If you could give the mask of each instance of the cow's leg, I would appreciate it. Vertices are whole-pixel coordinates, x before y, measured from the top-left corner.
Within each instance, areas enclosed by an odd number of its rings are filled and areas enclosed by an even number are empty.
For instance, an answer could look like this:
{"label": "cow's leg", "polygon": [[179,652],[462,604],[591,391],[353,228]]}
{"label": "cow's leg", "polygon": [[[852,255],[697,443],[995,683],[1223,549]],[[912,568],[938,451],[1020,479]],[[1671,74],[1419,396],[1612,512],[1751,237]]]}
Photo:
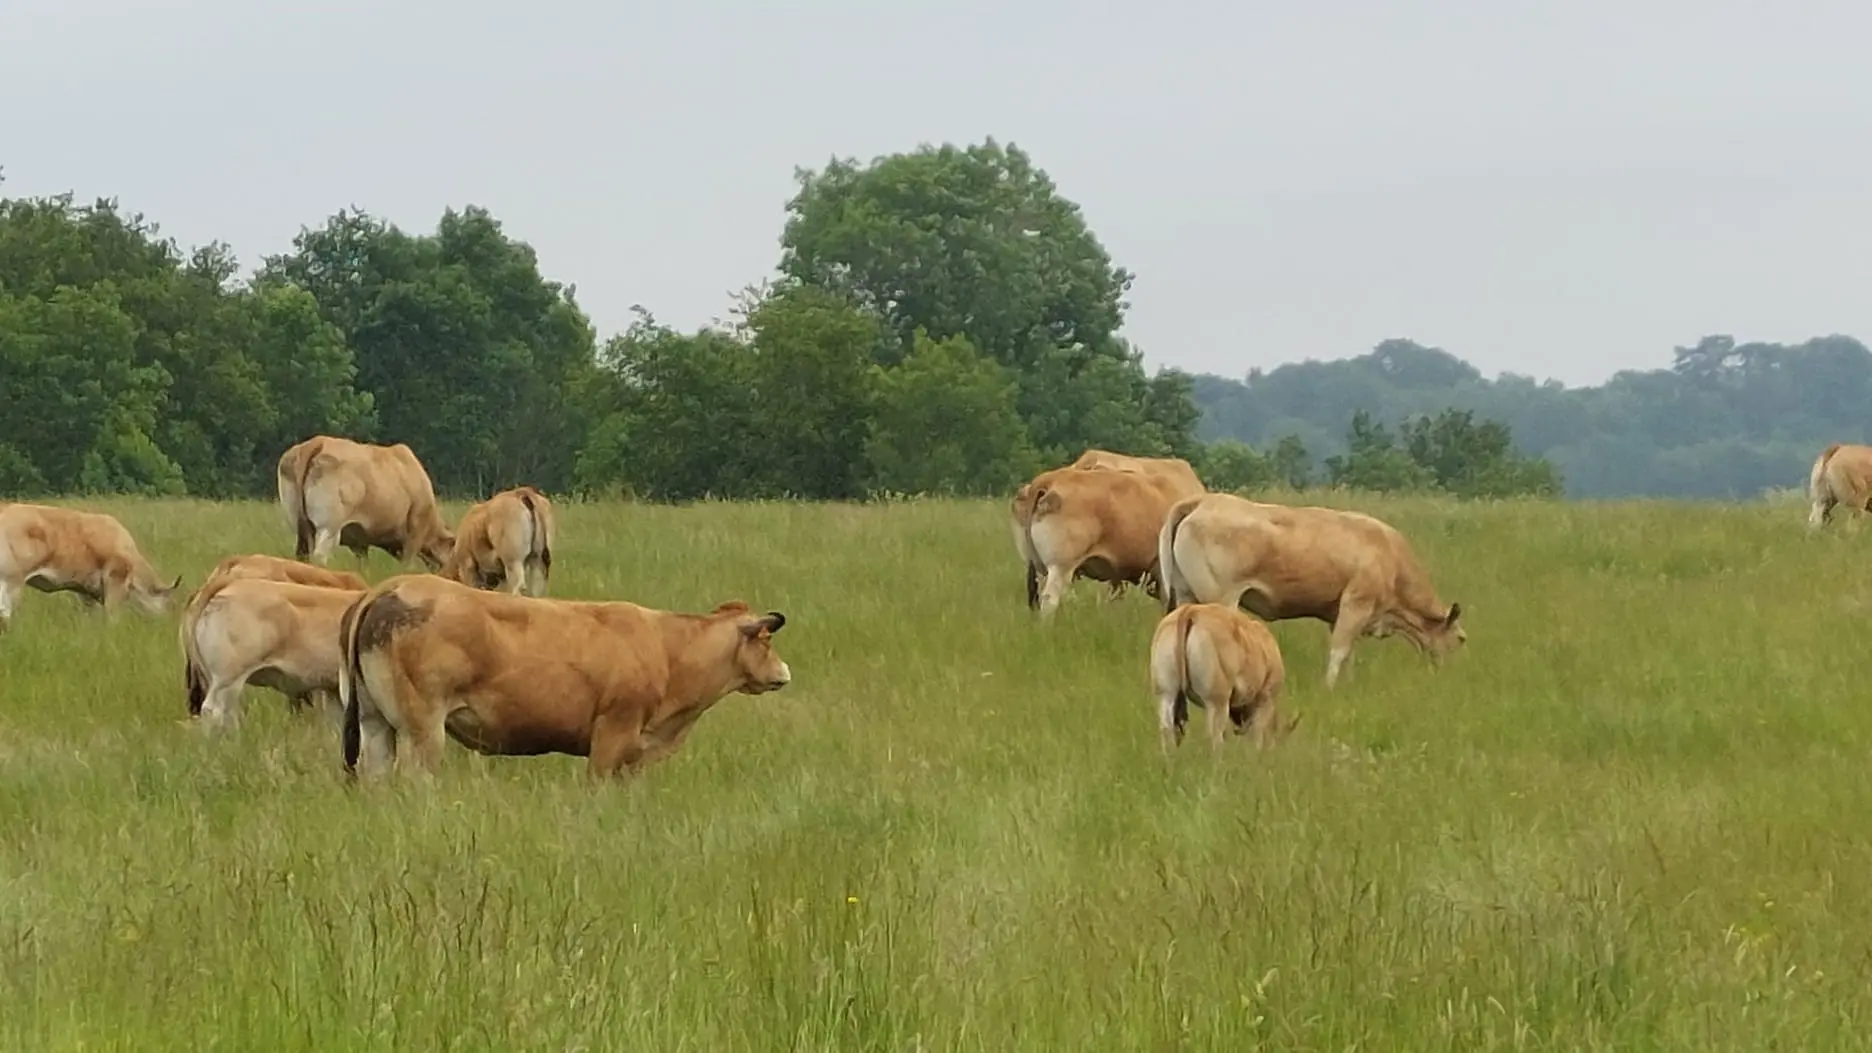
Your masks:
{"label": "cow's leg", "polygon": [[1176,690],[1158,694],[1158,703],[1160,723],[1160,744],[1166,758],[1172,755],[1183,739],[1185,725],[1187,721],[1187,702]]}
{"label": "cow's leg", "polygon": [[201,712],[204,727],[220,730],[230,730],[239,726],[241,696],[250,672],[236,677],[225,679],[215,678],[205,695]]}
{"label": "cow's leg", "polygon": [[634,767],[638,770],[670,756],[682,745],[701,714],[701,710],[692,710],[673,717],[659,726],[648,730],[644,736],[645,750]]}
{"label": "cow's leg", "polygon": [[1077,566],[1048,565],[1045,580],[1041,591],[1040,604],[1040,612],[1043,618],[1051,617],[1056,611],[1068,586],[1075,577]]}
{"label": "cow's leg", "polygon": [[21,592],[24,586],[0,576],[0,632],[5,632],[10,625],[15,599]]}
{"label": "cow's leg", "polygon": [[311,561],[318,566],[327,566],[339,540],[339,533],[336,529],[321,526],[316,528],[314,542],[311,553]]}
{"label": "cow's leg", "polygon": [[595,780],[603,780],[617,775],[621,772],[634,773],[646,752],[642,728],[620,720],[600,718],[594,726],[588,758],[588,774]]}
{"label": "cow's leg", "polygon": [[1375,612],[1372,605],[1366,601],[1347,598],[1341,600],[1341,605],[1331,631],[1326,683],[1329,689],[1335,686],[1343,670],[1349,666],[1353,644],[1366,628]]}
{"label": "cow's leg", "polygon": [[529,556],[525,564],[526,571],[530,593],[535,596],[545,596],[547,589],[547,578],[543,562],[536,556]]}
{"label": "cow's leg", "polygon": [[112,574],[106,574],[100,600],[102,613],[108,622],[114,623],[123,606],[128,601],[129,587],[127,576]]}
{"label": "cow's leg", "polygon": [[522,595],[527,582],[527,570],[526,561],[524,558],[517,563],[502,560],[504,578],[503,582],[505,590],[509,595]]}
{"label": "cow's leg", "polygon": [[[411,746],[408,755],[416,773],[424,777],[434,776],[439,770],[447,737],[446,722],[449,710],[445,705],[421,706],[413,713],[407,708],[402,711],[408,716],[407,731]],[[399,692],[399,702],[416,697],[414,684],[403,683]]]}
{"label": "cow's leg", "polygon": [[1237,711],[1242,731],[1249,734],[1257,749],[1267,748],[1277,731],[1283,691],[1277,687],[1266,687],[1252,697],[1242,709]]}
{"label": "cow's leg", "polygon": [[360,705],[360,746],[359,769],[366,775],[388,774],[398,762],[398,732],[376,706]]}
{"label": "cow's leg", "polygon": [[1808,526],[1810,530],[1818,529],[1824,524],[1830,521],[1837,502],[1829,496],[1817,496],[1812,500],[1808,522]]}

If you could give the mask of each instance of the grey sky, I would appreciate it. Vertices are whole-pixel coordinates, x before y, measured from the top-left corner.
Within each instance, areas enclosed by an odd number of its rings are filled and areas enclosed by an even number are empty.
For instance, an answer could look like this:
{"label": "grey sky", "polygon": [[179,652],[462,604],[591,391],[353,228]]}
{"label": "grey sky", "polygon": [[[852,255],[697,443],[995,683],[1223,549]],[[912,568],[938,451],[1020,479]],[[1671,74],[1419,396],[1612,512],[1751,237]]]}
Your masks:
{"label": "grey sky", "polygon": [[116,196],[187,245],[222,238],[249,267],[340,207],[355,204],[411,230],[430,230],[445,204],[482,203],[539,252],[549,277],[571,282],[603,336],[624,326],[634,301],[685,330],[727,313],[730,292],[772,273],[793,167],[991,135],[1023,145],[1083,209],[1116,261],[1138,273],[1126,332],[1156,364],[1234,375],[1294,359],[1353,356],[1391,335],[1445,347],[1482,367],[1592,383],[1620,368],[1654,368],[1707,332],[1786,342],[1838,331],[1872,341],[1872,256],[1859,247],[1872,215],[1871,4],[1718,0],[1179,3],[698,0],[692,5],[574,0],[415,2],[224,0],[0,0],[0,193]]}

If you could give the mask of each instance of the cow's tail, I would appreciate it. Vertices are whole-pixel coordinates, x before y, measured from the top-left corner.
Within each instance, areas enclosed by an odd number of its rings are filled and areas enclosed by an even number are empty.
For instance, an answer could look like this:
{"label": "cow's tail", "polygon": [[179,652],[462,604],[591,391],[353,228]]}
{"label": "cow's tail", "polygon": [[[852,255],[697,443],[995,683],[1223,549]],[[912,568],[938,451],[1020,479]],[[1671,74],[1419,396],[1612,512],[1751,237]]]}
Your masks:
{"label": "cow's tail", "polygon": [[191,718],[199,716],[205,700],[207,688],[206,676],[202,668],[195,639],[196,618],[193,611],[187,611],[179,621],[178,637],[184,660],[184,675],[188,712]]}
{"label": "cow's tail", "polygon": [[198,717],[204,705],[208,683],[200,652],[198,632],[200,622],[210,602],[219,592],[228,579],[211,578],[189,597],[178,620],[178,640],[184,659],[184,676],[189,716]]}
{"label": "cow's tail", "polygon": [[1036,489],[1027,483],[1018,490],[1012,502],[1012,513],[1016,544],[1024,563],[1026,599],[1030,611],[1039,607],[1040,566],[1031,536],[1031,521],[1038,498],[1045,492],[1044,488]]}
{"label": "cow's tail", "polygon": [[295,532],[295,558],[304,561],[310,556],[315,538],[315,529],[309,517],[306,506],[306,484],[318,447],[314,446],[298,450],[297,461],[287,462],[284,458],[278,468],[276,481],[280,502]]}
{"label": "cow's tail", "polygon": [[366,689],[362,675],[358,650],[358,630],[368,606],[375,596],[367,592],[346,608],[341,617],[340,629],[341,659],[338,674],[338,690],[343,709],[341,737],[344,766],[347,776],[355,777],[361,746],[361,695]]}
{"label": "cow's tail", "polygon": [[1184,611],[1181,617],[1175,656],[1176,661],[1177,685],[1174,701],[1174,717],[1179,727],[1188,720],[1189,686],[1188,652],[1190,638],[1196,618],[1194,611]]}
{"label": "cow's tail", "polygon": [[1178,502],[1171,507],[1159,532],[1157,565],[1156,572],[1165,612],[1175,611],[1181,603],[1180,597],[1188,595],[1189,589],[1187,580],[1178,568],[1174,548],[1180,526],[1205,495],[1197,495]]}
{"label": "cow's tail", "polygon": [[532,535],[531,550],[539,557],[543,571],[549,576],[552,562],[551,541],[552,527],[550,514],[542,516],[536,498],[543,499],[543,495],[531,486],[519,488],[519,496],[531,519]]}
{"label": "cow's tail", "polygon": [[1808,498],[1815,501],[1822,499],[1823,488],[1826,484],[1826,470],[1831,459],[1841,447],[1842,443],[1833,443],[1824,449],[1813,463],[1808,480]]}

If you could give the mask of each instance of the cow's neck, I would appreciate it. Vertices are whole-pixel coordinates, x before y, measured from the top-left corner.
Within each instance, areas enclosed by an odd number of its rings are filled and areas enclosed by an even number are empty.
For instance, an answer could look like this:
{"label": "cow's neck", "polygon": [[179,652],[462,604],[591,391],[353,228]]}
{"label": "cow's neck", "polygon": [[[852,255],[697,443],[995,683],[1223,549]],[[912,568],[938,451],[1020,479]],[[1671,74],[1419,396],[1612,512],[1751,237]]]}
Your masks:
{"label": "cow's neck", "polygon": [[684,615],[687,624],[680,630],[686,636],[675,650],[677,658],[672,662],[663,708],[672,711],[708,708],[739,686],[740,674],[733,661],[737,632],[733,625],[692,615]]}

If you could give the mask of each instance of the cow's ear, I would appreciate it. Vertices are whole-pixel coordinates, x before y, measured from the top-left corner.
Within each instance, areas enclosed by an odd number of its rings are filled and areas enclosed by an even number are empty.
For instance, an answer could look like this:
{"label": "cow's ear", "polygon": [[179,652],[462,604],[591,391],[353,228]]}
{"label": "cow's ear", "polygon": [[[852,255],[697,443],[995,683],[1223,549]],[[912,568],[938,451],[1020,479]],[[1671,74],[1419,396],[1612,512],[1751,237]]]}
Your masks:
{"label": "cow's ear", "polygon": [[778,612],[769,612],[759,618],[744,622],[741,626],[741,631],[744,636],[751,639],[756,639],[777,632],[785,623],[786,619],[784,615]]}
{"label": "cow's ear", "polygon": [[713,614],[740,613],[750,611],[749,607],[744,601],[736,599],[722,602],[714,609]]}
{"label": "cow's ear", "polygon": [[1452,603],[1444,620],[1445,627],[1453,627],[1459,619],[1461,612],[1461,608],[1460,603]]}

